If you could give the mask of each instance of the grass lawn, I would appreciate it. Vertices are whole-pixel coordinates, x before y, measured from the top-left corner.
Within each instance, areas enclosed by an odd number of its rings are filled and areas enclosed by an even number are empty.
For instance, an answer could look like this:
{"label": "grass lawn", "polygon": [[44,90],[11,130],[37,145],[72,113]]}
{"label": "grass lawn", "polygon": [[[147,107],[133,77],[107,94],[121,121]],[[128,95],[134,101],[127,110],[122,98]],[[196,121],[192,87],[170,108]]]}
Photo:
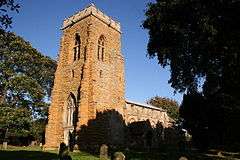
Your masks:
{"label": "grass lawn", "polygon": [[[240,153],[238,153],[222,152],[219,156],[219,151],[215,150],[208,151],[207,153],[200,153],[193,151],[184,154],[171,150],[162,151],[164,150],[161,151],[152,153],[136,152],[125,152],[126,160],[177,160],[183,155],[185,155],[188,159],[189,160],[239,160],[240,158]],[[52,151],[48,152],[46,151],[42,151],[40,147],[18,147],[10,146],[9,145],[8,150],[2,150],[0,145],[0,160],[57,160],[57,151]],[[73,152],[75,153],[70,153],[72,160],[99,160],[99,158],[97,157],[84,152]]]}
{"label": "grass lawn", "polygon": [[[57,151],[49,151],[51,152],[46,151],[42,151],[40,147],[15,147],[11,146],[6,150],[1,150],[0,148],[0,160],[57,160]],[[99,160],[99,158],[84,152],[78,152],[74,153],[71,153],[72,160]]]}

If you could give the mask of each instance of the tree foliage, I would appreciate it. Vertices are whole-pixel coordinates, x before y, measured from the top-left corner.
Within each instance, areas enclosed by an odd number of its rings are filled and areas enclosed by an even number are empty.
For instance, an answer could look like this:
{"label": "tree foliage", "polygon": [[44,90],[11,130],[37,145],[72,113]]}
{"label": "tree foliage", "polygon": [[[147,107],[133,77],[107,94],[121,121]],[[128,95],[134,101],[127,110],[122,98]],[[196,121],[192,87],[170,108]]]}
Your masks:
{"label": "tree foliage", "polygon": [[[224,78],[227,70],[230,69],[239,69],[239,45],[240,33],[239,29],[240,25],[239,9],[240,5],[240,1],[234,1],[228,0],[224,1],[218,0],[207,1],[195,0],[159,0],[155,3],[150,3],[146,12],[146,19],[143,24],[144,28],[149,30],[149,35],[148,52],[150,57],[157,56],[160,64],[164,67],[169,65],[171,69],[171,78],[169,82],[175,90],[182,92],[186,91],[196,90],[199,83],[199,77],[206,77],[207,81],[215,80],[215,86],[220,86],[223,81],[218,80]],[[239,76],[239,71],[236,76],[233,75],[228,78]],[[233,83],[237,82],[233,79]]]}
{"label": "tree foliage", "polygon": [[6,134],[1,136],[4,136],[6,138],[10,136],[28,136],[28,135],[30,131],[31,118],[31,113],[25,108],[15,108],[3,106],[1,106],[0,111],[0,128],[5,130],[8,129],[7,132],[8,133],[4,132],[1,134]]}
{"label": "tree foliage", "polygon": [[12,22],[12,18],[13,17],[9,16],[9,11],[16,11],[18,14],[20,6],[20,5],[13,0],[1,0],[0,3],[0,29],[11,27]]}
{"label": "tree foliage", "polygon": [[46,119],[36,119],[32,121],[31,124],[30,134],[36,141],[40,142],[44,142],[45,140],[45,128],[47,123]]}
{"label": "tree foliage", "polygon": [[178,103],[174,100],[167,98],[163,98],[158,96],[154,96],[156,97],[153,97],[148,100],[147,99],[147,104],[151,104],[152,105],[163,109],[167,111],[167,113],[172,119],[177,120],[179,117],[179,107]]}
{"label": "tree foliage", "polygon": [[[148,54],[151,57],[157,57],[160,65],[164,67],[170,66],[171,76],[169,82],[173,88],[177,91],[185,94],[181,110],[181,114],[185,120],[190,130],[201,130],[204,128],[208,128],[209,135],[215,135],[220,137],[218,141],[222,144],[230,140],[228,138],[229,133],[238,133],[235,125],[240,123],[240,117],[238,114],[240,110],[240,96],[239,92],[240,88],[240,22],[240,2],[235,0],[213,0],[209,1],[199,0],[158,0],[154,3],[150,3],[145,14],[146,18],[142,26],[149,31]],[[232,136],[232,141],[237,140],[237,136]]]}
{"label": "tree foliage", "polygon": [[53,85],[54,74],[56,67],[56,62],[48,57],[44,56],[31,46],[29,42],[27,42],[23,39],[13,33],[2,31],[1,29],[0,34],[0,101],[1,123],[1,128],[6,130],[8,128],[12,128],[8,131],[15,134],[18,133],[25,135],[30,132],[30,126],[32,125],[32,121],[38,119],[47,119],[47,113],[48,101],[50,97],[51,93],[51,89]]}

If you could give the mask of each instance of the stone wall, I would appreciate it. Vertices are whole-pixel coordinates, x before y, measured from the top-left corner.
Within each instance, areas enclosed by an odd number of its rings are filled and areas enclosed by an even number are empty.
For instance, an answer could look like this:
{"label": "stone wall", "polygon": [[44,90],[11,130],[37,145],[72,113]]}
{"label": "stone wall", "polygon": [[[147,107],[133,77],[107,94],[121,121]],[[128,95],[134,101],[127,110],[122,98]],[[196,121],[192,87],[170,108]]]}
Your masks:
{"label": "stone wall", "polygon": [[128,124],[139,121],[145,121],[149,120],[153,128],[156,127],[156,124],[160,123],[166,128],[171,126],[171,121],[166,111],[160,108],[155,107],[150,105],[140,103],[127,100],[126,101],[126,105],[124,108],[124,118],[126,123]]}

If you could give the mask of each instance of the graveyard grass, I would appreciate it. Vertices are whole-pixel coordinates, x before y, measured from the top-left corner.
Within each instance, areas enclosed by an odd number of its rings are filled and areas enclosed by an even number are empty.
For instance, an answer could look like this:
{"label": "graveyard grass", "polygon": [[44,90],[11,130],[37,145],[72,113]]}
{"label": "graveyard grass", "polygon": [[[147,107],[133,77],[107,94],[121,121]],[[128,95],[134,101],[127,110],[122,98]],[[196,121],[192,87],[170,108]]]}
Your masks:
{"label": "graveyard grass", "polygon": [[[40,147],[18,147],[8,146],[8,148],[9,149],[5,150],[0,149],[0,160],[57,160],[58,156],[58,155],[57,151],[42,151]],[[72,159],[73,160],[99,160],[99,158],[97,157],[84,152],[75,152],[70,154]]]}
{"label": "graveyard grass", "polygon": [[[214,150],[210,152],[207,153],[209,154],[204,153],[194,152],[190,152],[183,154],[170,149],[171,150],[167,149],[167,150],[160,152],[149,153],[137,152],[131,152],[125,153],[126,159],[135,160],[178,160],[180,156],[185,156],[190,160],[229,160],[234,159],[232,160],[239,159],[240,157],[240,152],[230,153],[222,152],[223,156],[221,156],[217,155],[218,150]],[[1,144],[0,146],[0,160],[57,160],[58,158],[57,154],[58,155],[57,151],[42,151],[40,147],[20,147],[8,146],[8,150],[3,150]],[[95,156],[85,152],[72,152],[74,153],[70,153],[72,160],[99,160],[98,156]]]}

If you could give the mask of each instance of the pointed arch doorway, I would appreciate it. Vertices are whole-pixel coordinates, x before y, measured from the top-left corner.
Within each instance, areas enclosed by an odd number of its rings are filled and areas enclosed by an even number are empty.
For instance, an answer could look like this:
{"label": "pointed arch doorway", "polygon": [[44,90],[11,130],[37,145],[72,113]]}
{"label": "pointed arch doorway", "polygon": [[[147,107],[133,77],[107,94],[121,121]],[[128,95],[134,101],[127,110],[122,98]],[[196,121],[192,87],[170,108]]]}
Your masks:
{"label": "pointed arch doorway", "polygon": [[76,99],[74,95],[75,94],[70,93],[69,97],[68,98],[66,103],[63,117],[64,127],[64,143],[69,146],[73,143],[74,136],[73,135],[75,134],[73,133],[75,128],[74,127],[76,119],[75,117],[76,107]]}

